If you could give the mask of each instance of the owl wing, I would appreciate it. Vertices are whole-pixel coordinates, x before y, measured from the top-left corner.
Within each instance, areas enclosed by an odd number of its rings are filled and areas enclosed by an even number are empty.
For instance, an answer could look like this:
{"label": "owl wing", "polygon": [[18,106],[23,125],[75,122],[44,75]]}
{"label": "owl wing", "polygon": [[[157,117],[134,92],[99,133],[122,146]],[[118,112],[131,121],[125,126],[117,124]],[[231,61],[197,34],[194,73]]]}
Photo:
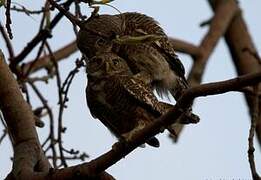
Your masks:
{"label": "owl wing", "polygon": [[[123,16],[125,21],[126,21],[125,26],[125,34],[130,35],[143,35],[152,34],[159,35],[163,37],[162,39],[153,43],[154,47],[159,50],[159,52],[165,55],[166,59],[168,62],[172,70],[179,76],[183,78],[185,73],[185,68],[176,54],[173,47],[172,43],[170,43],[167,36],[164,32],[162,28],[159,26],[157,21],[156,21],[152,18],[143,14],[132,12],[134,13],[123,13],[122,16]],[[122,15],[117,15],[120,16]]]}
{"label": "owl wing", "polygon": [[98,118],[110,131],[118,137],[121,133],[121,129],[119,129],[116,125],[115,127],[115,122],[119,121],[118,116],[109,108],[107,103],[105,99],[104,98],[100,96],[100,92],[96,92],[93,88],[93,84],[88,82],[88,84],[86,88],[86,96],[87,104],[89,108],[91,115],[96,119]]}
{"label": "owl wing", "polygon": [[178,76],[183,77],[184,77],[185,73],[185,69],[182,63],[176,54],[172,45],[169,41],[168,38],[165,38],[159,41],[154,43],[154,45],[160,52],[166,56],[166,60],[167,60],[171,68]]}
{"label": "owl wing", "polygon": [[117,15],[119,17],[126,22],[123,24],[125,25],[124,30],[125,34],[133,35],[140,30],[144,32],[146,33],[144,34],[151,34],[162,35],[164,36],[165,34],[163,30],[158,24],[159,23],[152,18],[144,14],[133,12],[126,12],[128,13],[124,13]]}
{"label": "owl wing", "polygon": [[[145,105],[154,111],[157,112],[158,116],[158,117],[164,114],[174,107],[173,105],[167,103],[161,102],[159,102],[153,93],[150,89],[151,88],[147,86],[140,80],[135,78],[121,77],[121,81],[126,90],[137,100],[141,103]],[[177,137],[177,133],[181,125],[179,124],[174,124],[172,125],[167,127],[168,131],[172,134],[174,141]]]}
{"label": "owl wing", "polygon": [[162,114],[164,107],[161,106],[161,105],[154,94],[153,93],[150,86],[146,85],[142,80],[132,77],[128,76],[120,76],[119,79],[126,92],[128,92],[129,95],[135,99],[137,103],[144,107],[148,110],[152,112],[158,117]]}

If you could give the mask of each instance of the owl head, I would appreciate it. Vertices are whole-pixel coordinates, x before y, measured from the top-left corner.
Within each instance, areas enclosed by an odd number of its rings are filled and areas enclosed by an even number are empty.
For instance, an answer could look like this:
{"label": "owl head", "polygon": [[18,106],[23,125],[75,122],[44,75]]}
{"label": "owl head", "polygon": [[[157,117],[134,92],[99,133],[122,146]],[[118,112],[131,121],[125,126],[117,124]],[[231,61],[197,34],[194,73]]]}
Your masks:
{"label": "owl head", "polygon": [[81,52],[87,56],[89,58],[91,58],[97,54],[111,52],[112,46],[113,45],[112,41],[115,37],[116,35],[120,35],[122,31],[121,28],[121,20],[119,17],[111,15],[99,15],[91,18],[86,21],[81,29],[77,35],[77,45]]}
{"label": "owl head", "polygon": [[90,76],[98,78],[103,78],[107,76],[120,75],[131,75],[131,71],[129,68],[129,67],[124,59],[113,53],[103,53],[93,57],[89,60],[87,61],[86,68],[87,74]]}

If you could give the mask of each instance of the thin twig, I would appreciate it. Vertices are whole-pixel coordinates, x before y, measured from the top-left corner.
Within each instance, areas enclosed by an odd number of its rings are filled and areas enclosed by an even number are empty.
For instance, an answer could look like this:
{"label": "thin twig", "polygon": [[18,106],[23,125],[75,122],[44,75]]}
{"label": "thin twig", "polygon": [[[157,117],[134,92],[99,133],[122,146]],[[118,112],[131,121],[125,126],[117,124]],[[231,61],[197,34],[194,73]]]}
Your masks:
{"label": "thin twig", "polygon": [[[41,69],[45,68],[49,69],[53,68],[53,64],[50,58],[50,54],[48,54],[41,57],[34,63],[34,61],[32,60],[27,63],[23,65],[23,72],[26,72],[31,65],[33,62],[34,64],[30,72],[32,73]],[[54,52],[53,53],[53,57],[54,55],[55,59],[57,62],[68,57],[69,56],[73,53],[76,52],[77,48],[76,43],[74,40],[73,42],[69,43],[61,48]]]}
{"label": "thin twig", "polygon": [[50,73],[46,75],[41,77],[30,77],[25,80],[28,81],[29,81],[33,83],[36,82],[41,81],[47,83],[48,83],[48,80],[52,78],[53,78],[54,74],[52,73]]}
{"label": "thin twig", "polygon": [[7,130],[5,129],[4,128],[2,136],[0,138],[0,144],[1,144],[4,138],[5,138],[7,134]]}
{"label": "thin twig", "polygon": [[30,74],[30,72],[34,65],[37,61],[41,55],[44,49],[44,47],[46,40],[43,40],[39,48],[36,56],[33,62],[29,67],[28,69],[23,76],[26,77]]}
{"label": "thin twig", "polygon": [[58,64],[56,61],[52,51],[48,43],[46,43],[47,50],[49,51],[50,56],[51,60],[54,65],[56,77],[57,87],[58,91],[59,103],[58,102],[59,106],[58,125],[58,144],[61,160],[61,162],[64,167],[68,167],[63,151],[63,147],[62,142],[63,144],[62,137],[62,133],[64,133],[62,120],[63,106],[63,101],[61,85],[61,79],[59,71]]}
{"label": "thin twig", "polygon": [[14,5],[14,6],[10,8],[12,10],[17,12],[21,12],[24,13],[29,16],[32,15],[38,14],[37,15],[45,12],[47,10],[43,8],[40,10],[31,10],[22,5],[18,5],[22,7],[19,8]]}
{"label": "thin twig", "polygon": [[[5,130],[7,130],[8,135],[9,133],[9,138],[12,144],[13,145],[13,140],[11,136],[8,131],[8,128],[5,122],[1,111],[0,112],[0,120],[2,124],[3,125]],[[12,146],[12,147],[13,147],[13,146]]]}
{"label": "thin twig", "polygon": [[5,122],[4,121],[1,111],[0,112],[0,118],[2,123],[4,127],[3,133],[1,137],[0,138],[0,145],[1,143],[7,134],[8,132],[7,128],[8,128]]}
{"label": "thin twig", "polygon": [[44,6],[44,10],[45,9],[47,10],[43,12],[45,13],[42,14],[42,16],[39,27],[39,31],[43,29],[44,29],[44,23],[46,19],[47,14],[51,13],[50,12],[49,2],[47,1],[46,1]]}
{"label": "thin twig", "polygon": [[54,128],[54,120],[52,111],[48,104],[46,99],[43,96],[36,86],[31,82],[29,80],[29,83],[36,94],[38,96],[44,107],[47,111],[49,117],[50,123],[49,122],[50,126],[49,135],[42,145],[42,148],[50,139],[50,146],[52,151],[53,163],[54,168],[58,167],[57,166],[57,158],[55,146],[56,140],[55,141]]}
{"label": "thin twig", "polygon": [[[90,156],[84,153],[81,154],[77,156],[78,155],[73,156],[69,156],[67,157],[66,155],[65,159],[68,160],[78,160],[85,161],[86,158],[90,158],[88,157]],[[53,157],[51,156],[47,156],[48,159],[51,159]],[[61,159],[61,157],[56,157],[59,159]]]}
{"label": "thin twig", "polygon": [[53,0],[48,0],[52,6],[53,6],[58,9],[60,13],[64,13],[62,14],[67,17],[67,20],[68,18],[71,22],[71,23],[80,27],[82,27],[82,25],[81,21],[74,16],[70,13],[64,9],[65,8],[59,5]]}
{"label": "thin twig", "polygon": [[9,59],[12,59],[14,57],[14,53],[12,44],[4,28],[1,23],[0,21],[0,30],[3,37],[5,41],[6,45],[9,55]]}
{"label": "thin twig", "polygon": [[259,180],[261,179],[256,170],[255,162],[254,157],[254,150],[255,152],[254,144],[253,139],[254,141],[254,136],[256,127],[256,123],[259,118],[259,98],[260,100],[258,93],[259,87],[258,89],[258,84],[254,86],[254,91],[256,94],[253,101],[253,111],[251,115],[252,115],[251,120],[251,125],[249,130],[248,145],[248,156],[251,172],[253,179],[254,180]]}
{"label": "thin twig", "polygon": [[24,93],[26,97],[26,101],[31,107],[31,102],[30,97],[26,83],[23,81],[24,82],[20,83],[21,88],[23,93]]}
{"label": "thin twig", "polygon": [[202,27],[206,26],[210,24],[212,20],[212,17],[208,19],[202,22],[201,22],[199,26]]}
{"label": "thin twig", "polygon": [[13,37],[11,27],[10,25],[12,24],[10,11],[11,5],[11,0],[6,0],[6,13],[5,11],[6,19],[6,28],[10,39],[14,38]]}
{"label": "thin twig", "polygon": [[[16,65],[23,61],[26,56],[35,48],[38,43],[50,37],[50,30],[52,30],[57,24],[61,19],[63,16],[63,15],[60,11],[53,19],[50,24],[50,26],[46,29],[40,30],[34,38],[29,42],[27,44],[23,50],[15,57],[12,60],[12,62],[10,66],[12,70],[12,71],[16,71]],[[68,10],[68,9],[73,2],[75,1],[73,0],[67,0],[63,5],[64,9]]]}

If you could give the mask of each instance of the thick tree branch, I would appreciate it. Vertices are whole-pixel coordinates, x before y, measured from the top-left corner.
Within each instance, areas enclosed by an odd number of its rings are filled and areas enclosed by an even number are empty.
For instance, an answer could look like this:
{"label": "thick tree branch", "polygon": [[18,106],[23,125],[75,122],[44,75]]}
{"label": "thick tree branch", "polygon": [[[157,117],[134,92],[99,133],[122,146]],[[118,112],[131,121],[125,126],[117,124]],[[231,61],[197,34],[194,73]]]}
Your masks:
{"label": "thick tree branch", "polygon": [[[225,34],[225,39],[228,46],[234,63],[237,71],[238,75],[248,74],[248,73],[260,71],[261,67],[261,62],[256,49],[253,42],[241,13],[238,13],[234,18],[227,30]],[[258,140],[261,148],[261,101],[259,101],[259,118],[256,122],[256,131]],[[245,97],[250,111],[250,117],[252,113],[253,115],[254,100],[253,96],[249,94],[245,93]],[[208,0],[214,11],[217,11],[218,6],[220,6],[220,1],[214,0]],[[234,2],[235,6],[238,6],[234,0],[228,0]],[[259,91],[261,91],[261,83],[259,86]]]}
{"label": "thick tree branch", "polygon": [[[24,99],[20,91],[17,83],[5,62],[2,52],[0,52],[0,108],[2,112],[7,125],[11,136],[13,140],[14,152],[14,157],[13,176],[19,176],[25,173],[29,172],[33,172],[34,170],[44,172],[48,172],[49,168],[49,164],[46,158],[45,158],[41,149],[34,124],[34,116],[29,106]],[[5,85],[8,84],[8,86]]]}
{"label": "thick tree branch", "polygon": [[[42,150],[40,145],[35,127],[34,115],[31,109],[24,99],[22,95],[18,85],[7,65],[5,62],[4,57],[1,51],[0,52],[0,108],[2,112],[10,133],[14,142],[13,141],[14,151],[14,159],[12,172],[8,175],[7,179],[48,179],[49,174],[52,174],[49,163]],[[110,180],[115,179],[104,171],[98,175],[95,179],[106,180]],[[77,172],[75,172],[69,177],[63,176],[63,179],[69,178],[73,179],[77,179]]]}
{"label": "thick tree branch", "polygon": [[206,66],[206,64],[210,56],[218,42],[221,37],[222,37],[233,18],[236,13],[239,10],[234,1],[220,0],[220,4],[215,12],[214,16],[211,21],[209,29],[207,33],[201,42],[199,46],[202,52],[201,56],[196,57],[196,58],[189,76],[189,81],[192,86],[201,83],[203,74]]}
{"label": "thick tree branch", "polygon": [[[188,77],[188,81],[191,86],[194,86],[200,84],[208,61],[210,56],[218,42],[221,37],[222,37],[233,18],[236,13],[237,11],[238,13],[238,8],[234,2],[235,1],[220,0],[220,5],[217,9],[212,20],[208,31],[204,38],[202,40],[199,46],[200,52],[199,56],[194,57],[194,62],[192,68]],[[181,133],[183,126],[179,126],[180,129],[177,129],[177,136]]]}
{"label": "thick tree branch", "polygon": [[130,140],[126,141],[122,141],[118,142],[113,145],[111,150],[97,158],[87,163],[82,164],[67,168],[58,170],[48,177],[51,179],[58,179],[66,173],[69,178],[76,172],[78,172],[79,177],[91,177],[102,172],[130,153],[137,147],[145,142],[149,138],[157,134],[162,131],[162,128],[167,127],[175,122],[186,110],[190,104],[196,97],[200,97],[225,93],[231,91],[236,91],[246,86],[253,85],[261,81],[261,72],[258,72],[225,81],[200,85],[191,88],[187,90],[176,104],[173,109],[143,129],[134,134]]}

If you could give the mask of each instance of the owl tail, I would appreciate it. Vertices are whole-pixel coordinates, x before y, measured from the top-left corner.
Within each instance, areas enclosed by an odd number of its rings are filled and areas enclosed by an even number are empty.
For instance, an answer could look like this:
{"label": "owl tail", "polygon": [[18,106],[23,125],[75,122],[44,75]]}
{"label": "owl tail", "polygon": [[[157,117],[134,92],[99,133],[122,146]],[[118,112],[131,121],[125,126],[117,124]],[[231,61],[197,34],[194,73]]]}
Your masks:
{"label": "owl tail", "polygon": [[149,139],[146,141],[147,144],[153,147],[159,147],[160,146],[160,142],[159,141],[156,137],[153,137]]}

